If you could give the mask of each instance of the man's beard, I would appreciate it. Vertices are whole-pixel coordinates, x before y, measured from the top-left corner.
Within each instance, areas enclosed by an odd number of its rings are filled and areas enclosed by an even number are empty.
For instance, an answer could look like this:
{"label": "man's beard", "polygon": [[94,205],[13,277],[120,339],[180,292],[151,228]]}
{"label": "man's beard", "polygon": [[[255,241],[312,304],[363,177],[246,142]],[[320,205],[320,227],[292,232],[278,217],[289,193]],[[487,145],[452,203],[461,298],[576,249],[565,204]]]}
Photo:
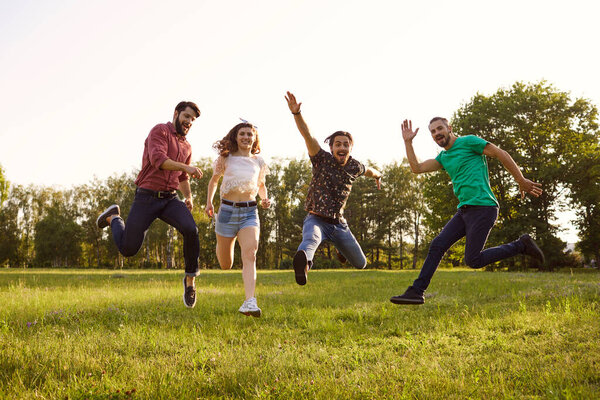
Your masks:
{"label": "man's beard", "polygon": [[185,136],[186,134],[183,129],[183,127],[179,120],[180,119],[176,119],[175,124],[176,133],[181,136]]}
{"label": "man's beard", "polygon": [[436,141],[436,142],[440,147],[445,148],[448,144],[450,140],[450,139],[449,135],[448,137],[445,137],[443,142],[441,143]]}

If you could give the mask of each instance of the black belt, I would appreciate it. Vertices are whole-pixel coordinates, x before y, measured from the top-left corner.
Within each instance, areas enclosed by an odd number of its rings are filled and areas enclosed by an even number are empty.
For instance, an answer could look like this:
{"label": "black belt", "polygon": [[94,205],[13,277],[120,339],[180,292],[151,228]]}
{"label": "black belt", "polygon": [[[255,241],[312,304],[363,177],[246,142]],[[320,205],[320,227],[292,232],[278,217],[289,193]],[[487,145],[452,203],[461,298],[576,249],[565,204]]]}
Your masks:
{"label": "black belt", "polygon": [[152,195],[152,196],[160,199],[167,198],[171,198],[176,196],[176,192],[175,190],[169,191],[154,191],[149,189],[141,188],[137,188],[137,192],[145,194]]}
{"label": "black belt", "polygon": [[250,207],[257,206],[257,202],[256,201],[240,202],[234,202],[223,199],[220,201],[224,204],[236,207]]}

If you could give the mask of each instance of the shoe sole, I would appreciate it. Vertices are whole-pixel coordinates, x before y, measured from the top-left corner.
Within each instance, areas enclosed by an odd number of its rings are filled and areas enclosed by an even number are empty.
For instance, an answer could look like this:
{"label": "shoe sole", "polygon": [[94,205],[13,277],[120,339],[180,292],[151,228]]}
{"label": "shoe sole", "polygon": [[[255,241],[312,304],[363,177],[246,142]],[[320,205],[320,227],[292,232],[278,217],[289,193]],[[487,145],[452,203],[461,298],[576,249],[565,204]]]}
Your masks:
{"label": "shoe sole", "polygon": [[254,311],[246,312],[238,311],[242,314],[246,316],[251,316],[257,318],[261,317],[262,314],[260,310],[258,311]]}
{"label": "shoe sole", "polygon": [[307,282],[306,268],[308,263],[305,251],[299,250],[295,255],[293,260],[293,264],[295,275],[295,280],[298,285],[305,285]]}
{"label": "shoe sole", "polygon": [[424,300],[420,300],[414,299],[416,300],[406,299],[400,299],[393,297],[389,299],[391,300],[390,301],[395,304],[414,305],[419,305],[424,304]]}
{"label": "shoe sole", "polygon": [[185,296],[185,292],[187,287],[186,282],[186,278],[184,275],[183,282],[184,291],[183,296],[183,301],[184,305],[188,308],[193,308],[195,307],[195,303],[192,305],[191,306],[186,303]]}
{"label": "shoe sole", "polygon": [[[96,224],[99,229],[103,229],[109,225],[106,221],[106,218],[112,215],[119,215],[120,213],[120,209],[118,205],[113,205],[109,207],[97,218],[96,223]],[[116,213],[114,212],[116,209]]]}

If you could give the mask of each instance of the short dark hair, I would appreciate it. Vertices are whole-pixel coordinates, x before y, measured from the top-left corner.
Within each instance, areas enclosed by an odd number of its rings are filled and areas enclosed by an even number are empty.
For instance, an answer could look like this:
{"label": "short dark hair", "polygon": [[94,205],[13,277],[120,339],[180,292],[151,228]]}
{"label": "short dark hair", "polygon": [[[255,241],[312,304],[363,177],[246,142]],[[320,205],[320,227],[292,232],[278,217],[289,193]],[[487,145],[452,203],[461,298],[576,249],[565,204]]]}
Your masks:
{"label": "short dark hair", "polygon": [[352,145],[353,145],[353,140],[352,136],[349,132],[343,131],[336,131],[325,139],[324,142],[330,145],[330,148],[333,144],[334,140],[336,136],[343,136],[347,137]]}
{"label": "short dark hair", "polygon": [[435,117],[433,118],[432,118],[429,124],[430,126],[433,122],[438,121],[442,121],[447,128],[449,125],[448,120],[446,118],[440,117]]}
{"label": "short dark hair", "polygon": [[194,102],[188,101],[180,101],[182,102],[178,103],[175,109],[175,112],[180,112],[184,111],[187,107],[189,107],[196,113],[196,117],[199,117],[201,113],[199,108]]}

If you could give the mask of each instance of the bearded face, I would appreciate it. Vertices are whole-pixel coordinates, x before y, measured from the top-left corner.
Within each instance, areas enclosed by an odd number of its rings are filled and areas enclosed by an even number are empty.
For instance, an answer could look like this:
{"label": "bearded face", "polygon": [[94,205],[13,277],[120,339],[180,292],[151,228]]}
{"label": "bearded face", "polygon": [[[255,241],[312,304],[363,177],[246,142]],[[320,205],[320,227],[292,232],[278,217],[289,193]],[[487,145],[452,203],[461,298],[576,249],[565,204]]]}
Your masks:
{"label": "bearded face", "polygon": [[352,144],[347,136],[334,136],[333,142],[330,146],[331,153],[339,164],[345,165],[349,159],[352,148]]}

